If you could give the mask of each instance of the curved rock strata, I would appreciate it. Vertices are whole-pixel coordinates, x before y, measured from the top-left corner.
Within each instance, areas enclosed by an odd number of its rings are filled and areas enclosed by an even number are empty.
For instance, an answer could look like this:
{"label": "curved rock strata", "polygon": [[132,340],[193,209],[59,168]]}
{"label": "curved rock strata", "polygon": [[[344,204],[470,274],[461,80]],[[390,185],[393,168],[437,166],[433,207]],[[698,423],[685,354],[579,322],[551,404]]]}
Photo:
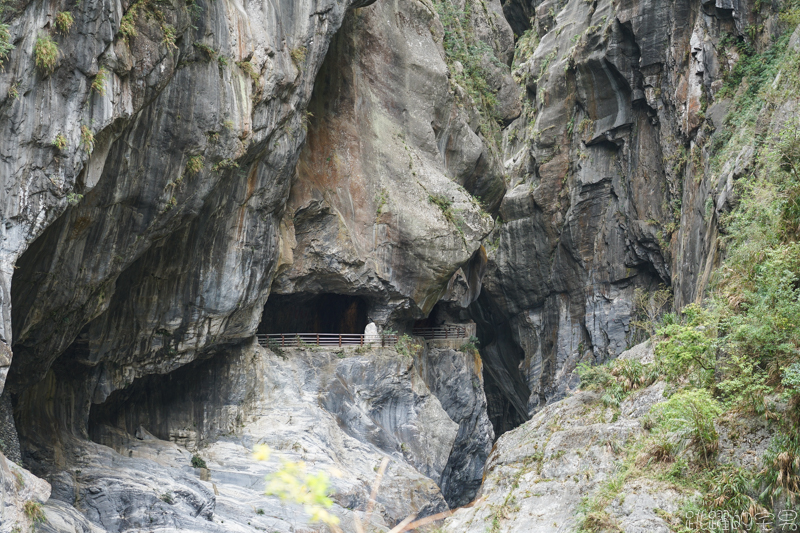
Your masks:
{"label": "curved rock strata", "polygon": [[[355,511],[363,514],[381,459],[390,458],[389,469],[379,491],[374,521],[377,528],[389,528],[410,514],[431,514],[448,509],[439,484],[461,486],[461,496],[471,500],[480,483],[483,461],[472,457],[477,450],[485,460],[491,445],[479,423],[487,424],[479,372],[473,357],[454,351],[421,350],[414,360],[386,347],[364,351],[353,347],[332,351],[287,349],[279,355],[255,345],[220,353],[209,360],[192,363],[167,376],[151,376],[109,396],[106,402],[93,407],[86,426],[70,433],[47,414],[59,410],[47,398],[50,383],[65,383],[55,375],[29,391],[22,402],[32,406],[18,422],[28,466],[52,484],[52,497],[44,508],[50,525],[45,531],[64,531],[55,524],[79,523],[90,532],[94,524],[112,532],[165,527],[196,531],[255,531],[264,526],[273,531],[293,531],[300,524],[313,528],[300,508],[263,495],[266,476],[280,467],[278,458],[260,463],[252,458],[253,446],[267,443],[280,458],[307,463],[312,471],[337,471],[332,483],[335,514],[350,525]],[[437,381],[437,389],[428,389],[420,369],[424,366],[427,376],[449,374],[447,384]],[[205,468],[193,468],[193,453],[205,459]],[[474,441],[468,451],[462,443]],[[80,391],[74,391],[78,405]]]}

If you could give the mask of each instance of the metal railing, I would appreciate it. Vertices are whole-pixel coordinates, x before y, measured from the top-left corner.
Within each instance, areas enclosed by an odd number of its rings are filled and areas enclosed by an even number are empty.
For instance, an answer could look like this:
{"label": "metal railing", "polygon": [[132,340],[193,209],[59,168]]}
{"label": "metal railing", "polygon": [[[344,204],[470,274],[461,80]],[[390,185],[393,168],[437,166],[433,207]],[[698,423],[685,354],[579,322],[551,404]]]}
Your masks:
{"label": "metal railing", "polygon": [[392,346],[396,344],[398,339],[398,335],[375,335],[328,333],[284,333],[280,334],[260,334],[256,335],[258,341],[261,346],[285,348],[309,346],[326,346],[330,347],[355,346]]}
{"label": "metal railing", "polygon": [[429,328],[413,328],[413,335],[416,336],[422,337],[427,340],[444,339],[450,339],[465,338],[469,337],[466,326],[452,325],[446,325],[442,326]]}

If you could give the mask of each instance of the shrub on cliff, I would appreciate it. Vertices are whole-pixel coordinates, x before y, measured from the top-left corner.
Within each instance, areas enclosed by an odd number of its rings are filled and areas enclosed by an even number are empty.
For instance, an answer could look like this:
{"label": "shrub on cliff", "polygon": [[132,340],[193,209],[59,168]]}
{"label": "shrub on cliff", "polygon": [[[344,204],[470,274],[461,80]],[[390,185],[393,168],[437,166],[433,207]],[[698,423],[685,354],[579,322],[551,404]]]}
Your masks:
{"label": "shrub on cliff", "polygon": [[3,63],[7,58],[10,51],[14,49],[14,45],[11,42],[11,37],[8,25],[0,23],[0,67],[2,67]]}
{"label": "shrub on cliff", "polygon": [[700,388],[684,390],[674,395],[666,402],[654,406],[652,413],[658,422],[660,430],[664,432],[669,440],[676,444],[678,453],[689,447],[695,447],[705,462],[712,460],[715,453],[719,447],[719,437],[714,425],[714,420],[723,412],[720,404],[713,398],[708,390]]}
{"label": "shrub on cliff", "polygon": [[56,44],[49,35],[46,35],[41,37],[37,38],[34,51],[36,66],[46,75],[52,73],[55,68],[58,56],[58,48]]}

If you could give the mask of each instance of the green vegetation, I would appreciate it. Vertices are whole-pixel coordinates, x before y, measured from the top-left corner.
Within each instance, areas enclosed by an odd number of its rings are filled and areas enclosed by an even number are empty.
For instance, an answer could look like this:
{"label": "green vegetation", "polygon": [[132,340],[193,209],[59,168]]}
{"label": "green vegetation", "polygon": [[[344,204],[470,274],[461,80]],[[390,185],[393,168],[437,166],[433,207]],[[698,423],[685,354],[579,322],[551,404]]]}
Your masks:
{"label": "green vegetation", "polygon": [[459,349],[459,351],[469,354],[473,355],[477,355],[479,352],[479,348],[480,342],[478,338],[474,336],[470,336],[467,342],[462,345]]}
{"label": "green vegetation", "polygon": [[159,498],[162,501],[170,505],[174,504],[174,498],[172,493],[171,492],[167,492],[162,494]]}
{"label": "green vegetation", "polygon": [[401,355],[407,357],[411,358],[421,347],[421,345],[415,343],[413,338],[406,334],[404,334],[399,337],[395,346],[396,351]]}
{"label": "green vegetation", "polygon": [[191,463],[192,467],[197,468],[207,468],[207,465],[204,459],[202,459],[199,455],[195,454],[194,454],[191,459]]}
{"label": "green vegetation", "polygon": [[643,365],[640,361],[616,359],[606,365],[598,366],[593,366],[583,363],[578,365],[577,371],[581,379],[581,388],[604,393],[601,399],[604,404],[616,407],[635,390],[648,386],[656,381],[659,376],[657,369],[652,365]]}
{"label": "green vegetation", "polygon": [[84,197],[82,194],[74,193],[69,193],[66,198],[67,198],[68,203],[73,206],[78,204],[83,198]]}
{"label": "green vegetation", "polygon": [[[540,40],[539,36],[535,29],[531,28],[523,33],[519,38],[515,47],[514,59],[512,65],[514,69],[518,68],[522,63],[532,56],[539,44]],[[516,80],[521,83],[524,80]]]}
{"label": "green vegetation", "polygon": [[258,81],[260,75],[256,69],[250,61],[241,61],[236,63],[237,66],[254,81]]}
{"label": "green vegetation", "polygon": [[87,152],[87,153],[91,154],[94,148],[94,135],[87,125],[81,125],[81,144]]}
{"label": "green vegetation", "polygon": [[63,35],[67,35],[71,28],[74,23],[74,19],[70,11],[64,12],[58,12],[55,18],[55,26],[58,32]]}
{"label": "green vegetation", "polygon": [[217,172],[228,169],[238,168],[238,163],[230,159],[223,159],[212,166],[211,169],[212,171]]}
{"label": "green vegetation", "polygon": [[[129,43],[131,38],[136,37],[138,33],[136,26],[137,17],[143,12],[160,22],[161,28],[163,35],[161,43],[171,52],[177,48],[176,41],[178,36],[176,28],[166,22],[164,13],[159,6],[159,3],[153,0],[138,0],[130,6],[123,16],[120,22],[119,34],[125,41]],[[203,10],[193,2],[187,4],[187,8],[191,16],[196,16],[198,8],[201,12]]]}
{"label": "green vegetation", "polygon": [[161,28],[163,33],[162,44],[170,51],[177,49],[177,45],[175,44],[177,37],[176,29],[171,25],[166,23],[162,23]]}
{"label": "green vegetation", "polygon": [[671,448],[676,453],[681,453],[690,447],[694,446],[702,453],[701,458],[707,463],[713,459],[713,453],[718,450],[719,437],[714,426],[714,420],[723,412],[720,406],[707,389],[701,388],[689,388],[677,393],[664,403],[656,405],[650,413],[656,418],[657,427],[661,432],[662,439],[670,442],[675,445]]}
{"label": "green vegetation", "polygon": [[4,24],[0,21],[0,68],[3,64],[7,58],[10,51],[14,49],[14,45],[11,42],[11,37],[8,25]]}
{"label": "green vegetation", "polygon": [[[463,9],[456,3],[449,0],[434,0],[439,19],[444,27],[443,44],[451,81],[461,87],[477,107],[484,120],[481,124],[484,136],[498,147],[501,142],[502,134],[496,109],[497,103],[495,91],[487,81],[492,78],[487,69],[487,65],[500,64],[492,47],[478,38],[474,33],[473,24],[474,9],[479,8],[480,3],[473,0],[465,0]],[[456,91],[456,99],[460,98],[460,92]]]}
{"label": "green vegetation", "polygon": [[577,529],[579,533],[610,531],[621,531],[617,523],[610,515],[606,509],[611,502],[619,495],[627,480],[631,478],[637,471],[634,453],[629,453],[622,462],[614,475],[606,482],[589,498],[584,499],[579,508],[582,518]]}
{"label": "green vegetation", "polygon": [[207,60],[212,61],[217,57],[217,51],[211,46],[204,43],[198,41],[193,43],[193,46],[203,53]]}
{"label": "green vegetation", "polygon": [[172,196],[166,203],[162,212],[164,213],[168,212],[172,209],[177,205],[177,200],[175,196]]}
{"label": "green vegetation", "polygon": [[286,354],[282,348],[281,343],[278,339],[271,338],[267,340],[268,344],[268,349],[271,351],[280,357],[286,360]]}
{"label": "green vegetation", "polygon": [[193,21],[197,21],[203,13],[203,8],[198,5],[195,0],[188,0],[186,3],[187,10],[189,14]]}
{"label": "green vegetation", "polygon": [[58,32],[63,35],[67,35],[71,28],[74,23],[74,19],[70,11],[64,12],[58,12],[55,18],[55,26]]}
{"label": "green vegetation", "polygon": [[186,165],[184,174],[190,176],[195,175],[203,169],[204,163],[204,156],[200,155],[196,155],[189,158]]}
{"label": "green vegetation", "polygon": [[[759,52],[750,39],[724,39],[720,49],[736,50],[740,57],[716,98],[732,98],[729,115],[710,139],[711,169],[717,174],[748,145],[755,150],[746,174],[733,183],[738,205],[729,213],[720,215],[725,256],[702,303],[686,306],[679,315],[669,313],[657,318],[665,296],[657,293],[649,302],[642,299],[637,327],[654,334],[656,360],[645,381],[664,379],[669,400],[654,407],[642,423],[648,432],[624,449],[626,460],[635,462],[627,477],[643,476],[668,482],[686,495],[682,512],[727,513],[752,526],[758,518],[772,515],[776,526],[781,509],[797,510],[800,494],[800,245],[800,120],[796,113],[779,112],[782,105],[800,92],[800,54],[786,48],[791,28]],[[720,428],[727,428],[727,439],[747,449],[748,443],[739,440],[758,419],[772,435],[768,450],[753,469],[717,463]],[[601,390],[607,398],[618,402],[624,396],[628,381],[617,361],[601,367],[580,367],[582,387]],[[585,503],[582,527],[586,532],[613,528],[604,514],[607,502],[595,497]],[[792,1],[781,16],[782,21],[800,16],[800,3]],[[690,156],[679,152],[671,163],[680,172]],[[676,531],[688,531],[685,525],[672,521]]]}
{"label": "green vegetation", "polygon": [[455,225],[456,223],[455,215],[452,208],[453,202],[452,200],[440,194],[428,195],[428,201],[438,207],[447,221]]}
{"label": "green vegetation", "polygon": [[[315,474],[308,473],[305,462],[293,462],[281,457],[281,468],[276,472],[267,476],[267,485],[265,494],[279,497],[283,501],[287,501],[304,506],[305,512],[310,515],[311,522],[322,522],[335,531],[339,531],[337,526],[339,519],[328,511],[333,504],[333,500],[329,497],[330,487],[330,478],[328,473],[321,471]],[[259,445],[254,451],[253,457],[257,460],[269,460],[271,453],[270,447],[264,445]],[[263,510],[258,509],[255,513],[263,515]]]}
{"label": "green vegetation", "polygon": [[68,140],[62,133],[58,133],[51,144],[59,150],[64,150],[68,144]]}
{"label": "green vegetation", "polygon": [[135,25],[138,12],[144,3],[143,0],[139,0],[139,1],[130,6],[127,12],[123,16],[120,23],[119,34],[127,41],[138,35]]}
{"label": "green vegetation", "polygon": [[36,66],[46,75],[47,75],[53,72],[55,68],[58,56],[58,48],[56,44],[49,35],[45,35],[45,36],[37,38],[34,51]]}
{"label": "green vegetation", "polygon": [[293,60],[297,66],[301,66],[304,62],[306,58],[307,52],[307,48],[304,46],[300,46],[291,50],[290,55]]}
{"label": "green vegetation", "polygon": [[105,88],[108,76],[108,72],[104,67],[100,67],[91,85],[91,90],[103,96],[106,94],[106,88]]}
{"label": "green vegetation", "polygon": [[376,208],[376,219],[380,217],[383,212],[384,207],[385,207],[388,200],[386,191],[383,189],[381,189],[380,193],[376,194],[375,200]]}
{"label": "green vegetation", "polygon": [[17,487],[19,489],[21,489],[25,487],[25,479],[21,472],[17,470],[13,470]]}
{"label": "green vegetation", "polygon": [[[663,285],[652,291],[645,291],[642,289],[636,289],[634,295],[634,315],[630,326],[635,329],[634,340],[638,342],[655,335],[655,326],[664,313],[670,309],[672,305],[672,294],[671,289]],[[659,224],[655,221],[647,221],[650,223]]]}
{"label": "green vegetation", "polygon": [[27,500],[23,505],[23,511],[25,515],[31,522],[33,528],[36,524],[40,523],[44,523],[46,520],[41,504],[33,500]]}

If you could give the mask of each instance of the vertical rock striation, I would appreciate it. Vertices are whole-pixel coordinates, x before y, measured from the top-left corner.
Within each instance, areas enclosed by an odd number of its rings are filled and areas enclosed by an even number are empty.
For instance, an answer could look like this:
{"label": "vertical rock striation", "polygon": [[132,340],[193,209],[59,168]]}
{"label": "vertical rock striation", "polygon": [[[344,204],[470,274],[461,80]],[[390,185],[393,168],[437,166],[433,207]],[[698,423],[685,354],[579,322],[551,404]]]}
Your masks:
{"label": "vertical rock striation", "polygon": [[[510,0],[503,7],[520,34],[514,64],[514,75],[526,89],[523,114],[504,133],[505,162],[511,185],[500,207],[502,223],[489,240],[489,269],[480,306],[474,313],[478,322],[491,315],[498,339],[484,348],[484,357],[500,359],[511,372],[497,384],[506,400],[523,420],[551,401],[562,397],[577,384],[573,370],[580,361],[603,362],[617,355],[635,340],[636,292],[647,294],[661,286],[673,288],[678,308],[695,300],[701,293],[718,258],[715,212],[702,209],[717,185],[707,167],[707,142],[725,114],[717,107],[715,124],[704,119],[726,67],[721,60],[720,39],[727,33],[738,36],[752,14],[748,9],[683,0],[606,2],[526,2]],[[522,379],[531,392],[528,398],[523,387],[510,385]],[[528,27],[523,24],[522,14],[532,13]]]}

